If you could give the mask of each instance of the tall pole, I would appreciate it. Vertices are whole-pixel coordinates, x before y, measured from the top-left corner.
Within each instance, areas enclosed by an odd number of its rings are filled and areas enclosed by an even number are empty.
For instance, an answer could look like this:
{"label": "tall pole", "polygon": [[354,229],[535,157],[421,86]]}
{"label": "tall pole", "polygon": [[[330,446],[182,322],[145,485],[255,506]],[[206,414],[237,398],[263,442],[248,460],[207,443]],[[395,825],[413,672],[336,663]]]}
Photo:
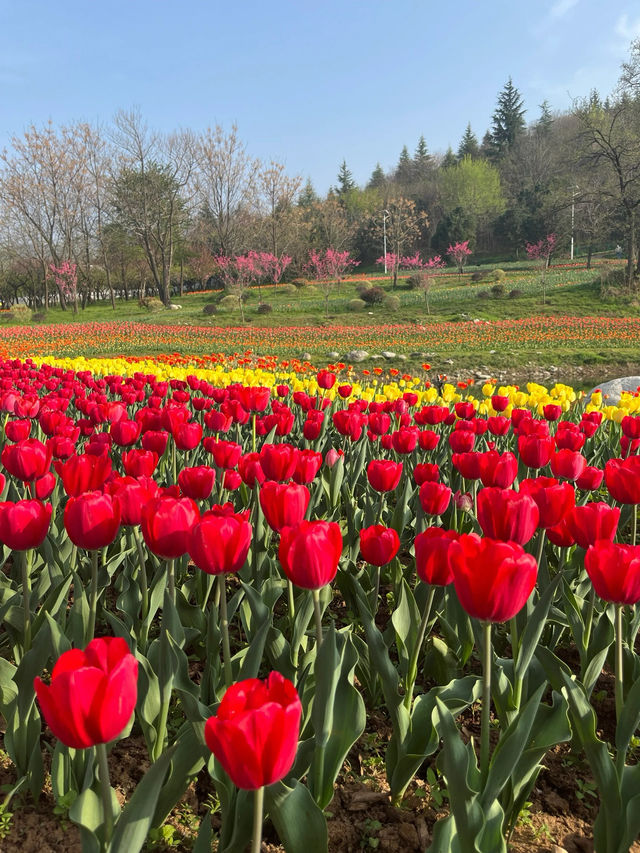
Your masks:
{"label": "tall pole", "polygon": [[388,211],[385,209],[383,212],[383,248],[384,266],[384,270],[385,276],[387,273],[387,249],[386,226],[386,218]]}

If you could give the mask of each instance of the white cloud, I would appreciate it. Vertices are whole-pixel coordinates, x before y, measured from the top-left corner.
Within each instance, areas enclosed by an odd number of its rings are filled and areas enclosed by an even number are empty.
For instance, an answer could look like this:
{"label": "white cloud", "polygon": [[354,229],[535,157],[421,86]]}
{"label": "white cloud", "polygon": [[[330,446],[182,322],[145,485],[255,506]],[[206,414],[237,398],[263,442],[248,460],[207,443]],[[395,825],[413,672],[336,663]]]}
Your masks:
{"label": "white cloud", "polygon": [[640,16],[632,20],[626,12],[625,14],[620,15],[615,25],[615,34],[627,43],[628,43],[637,38],[640,37]]}
{"label": "white cloud", "polygon": [[559,0],[550,8],[549,16],[553,19],[558,19],[565,16],[568,12],[578,4],[579,0]]}

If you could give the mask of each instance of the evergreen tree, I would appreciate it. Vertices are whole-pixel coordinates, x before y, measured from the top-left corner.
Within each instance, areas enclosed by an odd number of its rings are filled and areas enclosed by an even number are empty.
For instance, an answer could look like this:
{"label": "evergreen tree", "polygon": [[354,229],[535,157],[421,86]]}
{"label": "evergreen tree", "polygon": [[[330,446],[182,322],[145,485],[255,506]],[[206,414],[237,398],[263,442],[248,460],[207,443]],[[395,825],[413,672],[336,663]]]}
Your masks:
{"label": "evergreen tree", "polygon": [[545,135],[550,132],[553,123],[554,122],[549,103],[546,98],[540,106],[541,113],[536,126],[536,132]]}
{"label": "evergreen tree", "polygon": [[348,168],[345,160],[343,160],[337,176],[338,184],[336,192],[338,196],[342,199],[346,197],[348,193],[356,188],[356,184],[354,180],[351,172]]}
{"label": "evergreen tree", "polygon": [[415,180],[422,181],[426,179],[430,170],[432,159],[428,151],[424,135],[420,135],[413,158],[414,176]]}
{"label": "evergreen tree", "polygon": [[396,169],[395,174],[395,180],[406,185],[411,183],[413,178],[413,164],[406,144],[402,149]]}
{"label": "evergreen tree", "polygon": [[459,160],[461,160],[466,156],[473,158],[478,158],[480,155],[480,148],[477,137],[472,130],[470,122],[469,122],[459,145],[457,155]]}
{"label": "evergreen tree", "polygon": [[310,178],[308,178],[306,183],[298,196],[298,206],[305,208],[309,208],[320,200],[319,196],[316,192],[312,182]]}
{"label": "evergreen tree", "polygon": [[450,145],[447,150],[441,163],[441,168],[446,169],[451,168],[457,164],[457,160],[455,155]]}
{"label": "evergreen tree", "polygon": [[375,167],[367,184],[367,189],[381,189],[387,184],[387,179],[379,162],[377,162]]}
{"label": "evergreen tree", "polygon": [[491,136],[495,154],[499,156],[503,155],[515,141],[519,134],[523,132],[525,128],[524,115],[526,111],[523,107],[523,100],[519,92],[513,84],[510,76],[507,82],[498,97],[497,106],[492,118],[492,127]]}

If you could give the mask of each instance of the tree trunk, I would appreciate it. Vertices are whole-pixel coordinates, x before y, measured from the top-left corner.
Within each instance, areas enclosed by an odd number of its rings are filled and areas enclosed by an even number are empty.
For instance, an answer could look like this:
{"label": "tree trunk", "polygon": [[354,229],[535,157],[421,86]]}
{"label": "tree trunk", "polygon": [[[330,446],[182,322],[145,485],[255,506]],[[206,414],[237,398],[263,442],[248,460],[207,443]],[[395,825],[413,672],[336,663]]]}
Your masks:
{"label": "tree trunk", "polygon": [[180,263],[180,270],[179,289],[180,297],[184,297],[184,260],[181,256]]}
{"label": "tree trunk", "polygon": [[593,240],[591,238],[588,243],[587,254],[587,269],[590,270],[592,265],[593,244]]}

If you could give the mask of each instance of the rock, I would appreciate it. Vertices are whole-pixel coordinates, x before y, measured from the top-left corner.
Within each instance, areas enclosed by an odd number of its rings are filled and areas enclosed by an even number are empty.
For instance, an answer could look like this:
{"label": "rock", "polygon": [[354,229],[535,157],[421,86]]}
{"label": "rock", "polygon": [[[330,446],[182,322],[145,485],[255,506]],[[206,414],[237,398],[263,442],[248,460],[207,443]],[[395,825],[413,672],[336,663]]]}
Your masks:
{"label": "rock", "polygon": [[388,351],[386,350],[381,352],[381,354],[385,359],[390,360],[395,358],[396,357],[396,353],[392,351]]}
{"label": "rock", "polygon": [[384,359],[383,355],[375,354],[373,354],[369,357],[371,361],[380,361],[384,360]]}
{"label": "rock", "polygon": [[169,306],[170,310],[179,310],[183,307],[181,305],[172,303]]}
{"label": "rock", "polygon": [[364,361],[369,357],[369,353],[367,351],[360,349],[355,349],[357,350],[352,350],[346,353],[344,358],[347,363],[358,363]]}
{"label": "rock", "polygon": [[620,396],[623,391],[635,392],[640,385],[640,376],[631,376],[623,377],[605,382],[597,386],[589,392],[588,397],[591,397],[595,390],[599,390],[602,392],[603,402],[609,405],[617,405],[620,401]]}
{"label": "rock", "polygon": [[335,351],[329,351],[327,354],[327,359],[333,361],[334,361],[340,357],[340,356],[339,352]]}
{"label": "rock", "polygon": [[397,359],[401,361],[407,361],[407,355],[402,353],[397,355]]}
{"label": "rock", "polygon": [[310,353],[308,352],[302,352],[299,357],[300,362],[301,361],[310,361],[312,357]]}
{"label": "rock", "polygon": [[453,365],[454,363],[455,362],[451,359],[447,359],[442,363],[449,365]]}

